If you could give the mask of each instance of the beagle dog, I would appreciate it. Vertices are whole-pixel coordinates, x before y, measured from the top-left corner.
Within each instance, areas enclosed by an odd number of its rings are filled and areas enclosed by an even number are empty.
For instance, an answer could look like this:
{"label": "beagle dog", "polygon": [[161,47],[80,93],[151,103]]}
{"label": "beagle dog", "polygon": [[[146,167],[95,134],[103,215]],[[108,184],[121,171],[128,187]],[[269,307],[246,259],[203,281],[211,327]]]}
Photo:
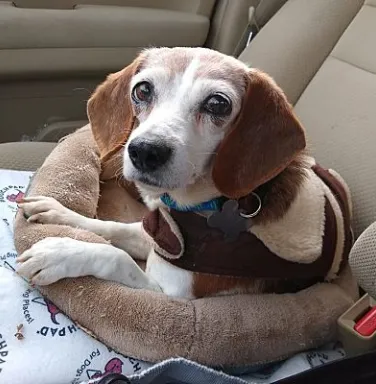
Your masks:
{"label": "beagle dog", "polygon": [[[154,48],[143,51],[131,65],[107,78],[96,90],[88,102],[88,117],[104,163],[121,166],[124,179],[135,184],[150,212],[142,222],[127,224],[84,217],[64,207],[52,198],[40,196],[27,197],[19,206],[29,217],[30,222],[64,224],[89,230],[109,240],[111,244],[92,244],[69,238],[45,238],[18,257],[18,272],[38,285],[50,284],[62,278],[90,275],[118,282],[131,287],[161,291],[169,295],[188,299],[234,293],[293,292],[316,282],[335,279],[346,259],[352,242],[350,223],[351,205],[349,188],[335,171],[322,169],[305,151],[306,144],[305,133],[284,94],[271,77],[257,69],[251,69],[235,58],[205,48]],[[140,269],[134,259],[146,260],[146,271]]]}

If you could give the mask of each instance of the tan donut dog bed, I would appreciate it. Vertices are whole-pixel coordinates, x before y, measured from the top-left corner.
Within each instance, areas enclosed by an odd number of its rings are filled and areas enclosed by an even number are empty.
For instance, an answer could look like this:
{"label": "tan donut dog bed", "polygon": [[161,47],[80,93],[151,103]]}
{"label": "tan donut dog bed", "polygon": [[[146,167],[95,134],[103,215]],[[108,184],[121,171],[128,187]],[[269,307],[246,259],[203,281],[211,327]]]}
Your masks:
{"label": "tan donut dog bed", "polygon": [[[287,357],[297,352],[321,345],[336,338],[336,320],[353,302],[357,295],[357,289],[347,267],[335,284],[321,283],[295,294],[279,294],[240,295],[200,299],[191,301],[172,299],[162,294],[141,290],[134,290],[118,284],[89,277],[76,279],[67,279],[40,289],[44,294],[75,321],[110,347],[126,355],[153,362],[179,356],[212,366],[243,366],[272,361]],[[145,208],[134,198],[135,194],[130,187],[119,185],[115,178],[115,161],[101,165],[98,148],[92,136],[91,129],[87,126],[69,136],[55,148],[36,175],[28,194],[53,196],[67,207],[87,216],[128,222],[141,219]],[[106,242],[103,238],[86,231],[65,226],[30,224],[18,213],[15,225],[15,242],[19,254],[38,241],[48,236],[70,237],[90,242]]]}

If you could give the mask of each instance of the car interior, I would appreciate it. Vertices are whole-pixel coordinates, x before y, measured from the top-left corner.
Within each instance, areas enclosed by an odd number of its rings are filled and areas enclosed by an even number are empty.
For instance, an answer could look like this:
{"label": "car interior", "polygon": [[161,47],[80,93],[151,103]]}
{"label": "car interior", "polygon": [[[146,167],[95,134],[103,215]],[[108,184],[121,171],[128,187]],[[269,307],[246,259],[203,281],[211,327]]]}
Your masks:
{"label": "car interior", "polygon": [[37,0],[22,0],[14,2],[0,1],[1,32],[0,36],[1,127],[0,142],[29,141],[54,142],[86,123],[86,101],[96,85],[102,81],[108,73],[114,72],[129,64],[142,48],[153,46],[206,46],[227,54],[240,52],[248,36],[249,13],[253,11],[260,27],[283,5],[284,1],[278,0],[264,2],[239,0],[233,1],[197,0],[189,1],[169,0],[157,1],[147,0],[75,1],[57,0],[52,2]]}
{"label": "car interior", "polygon": [[[350,186],[354,207],[353,228],[356,239],[376,220],[376,173],[374,168],[376,149],[376,0],[90,0],[0,0],[0,168],[25,171],[36,171],[61,139],[88,123],[86,104],[93,91],[108,75],[127,66],[142,49],[149,47],[207,47],[238,58],[249,66],[259,68],[271,75],[283,90],[307,132],[309,150],[321,164],[337,169]],[[370,377],[362,378],[360,372],[350,381],[350,373],[334,364],[333,368],[315,379],[306,378],[300,382],[360,383],[373,382]],[[367,360],[367,368],[375,374],[374,365]],[[335,381],[346,371],[347,376]]]}

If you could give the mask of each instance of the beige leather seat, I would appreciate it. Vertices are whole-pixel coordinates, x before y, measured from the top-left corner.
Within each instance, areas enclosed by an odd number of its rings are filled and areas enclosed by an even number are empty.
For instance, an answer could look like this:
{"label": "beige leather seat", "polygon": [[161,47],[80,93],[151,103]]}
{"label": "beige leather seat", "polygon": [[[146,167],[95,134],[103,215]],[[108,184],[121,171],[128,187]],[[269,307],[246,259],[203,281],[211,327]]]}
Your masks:
{"label": "beige leather seat", "polygon": [[261,28],[287,0],[137,0],[0,0],[0,143],[20,140],[25,137],[40,141],[54,142],[87,123],[86,104],[88,96],[109,73],[117,71],[129,64],[143,47],[156,46],[206,46],[227,54],[239,54],[247,42],[249,14],[254,16],[252,20]]}
{"label": "beige leather seat", "polygon": [[271,73],[287,94],[301,120],[307,129],[310,149],[318,160],[325,166],[331,166],[340,172],[349,184],[353,195],[354,209],[354,228],[357,235],[376,219],[376,173],[374,166],[376,149],[376,0],[290,0],[262,31],[240,58]]}
{"label": "beige leather seat", "polygon": [[[373,167],[376,153],[376,49],[376,0],[289,0],[262,30],[248,48],[241,54],[240,59],[271,74],[282,87],[293,104],[298,115],[307,129],[311,151],[322,165],[337,169],[347,180],[352,190],[355,210],[354,224],[357,235],[376,218],[376,172]],[[41,164],[46,155],[52,149],[52,144],[20,143],[0,145],[0,167],[18,169],[34,169]]]}

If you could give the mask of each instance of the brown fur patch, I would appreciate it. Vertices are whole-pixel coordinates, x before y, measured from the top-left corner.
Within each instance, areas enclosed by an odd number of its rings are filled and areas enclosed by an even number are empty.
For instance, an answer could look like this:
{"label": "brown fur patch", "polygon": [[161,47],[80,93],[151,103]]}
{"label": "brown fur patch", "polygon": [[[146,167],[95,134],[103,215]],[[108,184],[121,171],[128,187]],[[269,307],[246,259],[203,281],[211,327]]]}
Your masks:
{"label": "brown fur patch", "polygon": [[[140,221],[148,211],[146,207],[135,198],[129,191],[132,189],[127,186],[120,193],[118,181],[113,179],[100,184],[100,203],[97,210],[97,218],[101,220],[107,220],[128,223]],[[118,195],[116,199],[113,198],[114,195]]]}
{"label": "brown fur patch", "polygon": [[[129,85],[132,77],[141,65],[142,61],[139,57],[130,65],[119,72],[109,75],[105,81],[99,85],[89,100],[87,107],[88,116],[91,124],[93,135],[98,147],[103,166],[110,169],[109,173],[115,174],[115,170],[111,167],[111,158],[122,149],[133,129],[135,124],[135,118],[130,97]],[[110,161],[109,165],[105,164]]]}
{"label": "brown fur patch", "polygon": [[248,87],[241,111],[235,124],[219,146],[215,160],[212,174],[215,185],[225,196],[232,198],[241,198],[278,175],[289,165],[306,146],[304,130],[295,116],[290,105],[282,91],[269,76],[257,70],[251,70],[248,75]]}
{"label": "brown fur patch", "polygon": [[259,187],[256,192],[262,197],[262,208],[260,212],[253,220],[255,224],[266,223],[281,219],[288,210],[295,199],[306,175],[305,170],[307,167],[304,160],[304,156],[299,156],[291,162],[289,166],[278,175],[270,181]]}
{"label": "brown fur patch", "polygon": [[179,73],[183,73],[188,67],[192,60],[194,56],[193,52],[189,49],[177,47],[178,48],[159,48],[147,50],[143,55],[144,57],[144,68],[153,67],[160,67],[167,72],[170,77],[172,77]]}
{"label": "brown fur patch", "polygon": [[245,76],[247,69],[245,65],[236,59],[230,56],[224,55],[218,52],[204,48],[186,48],[176,47],[174,48],[165,48],[153,49],[146,51],[144,64],[146,68],[151,66],[162,67],[172,77],[185,72],[194,59],[198,59],[198,64],[194,74],[194,78],[208,78],[214,80],[226,80],[232,83],[239,91],[244,91],[247,84]]}

